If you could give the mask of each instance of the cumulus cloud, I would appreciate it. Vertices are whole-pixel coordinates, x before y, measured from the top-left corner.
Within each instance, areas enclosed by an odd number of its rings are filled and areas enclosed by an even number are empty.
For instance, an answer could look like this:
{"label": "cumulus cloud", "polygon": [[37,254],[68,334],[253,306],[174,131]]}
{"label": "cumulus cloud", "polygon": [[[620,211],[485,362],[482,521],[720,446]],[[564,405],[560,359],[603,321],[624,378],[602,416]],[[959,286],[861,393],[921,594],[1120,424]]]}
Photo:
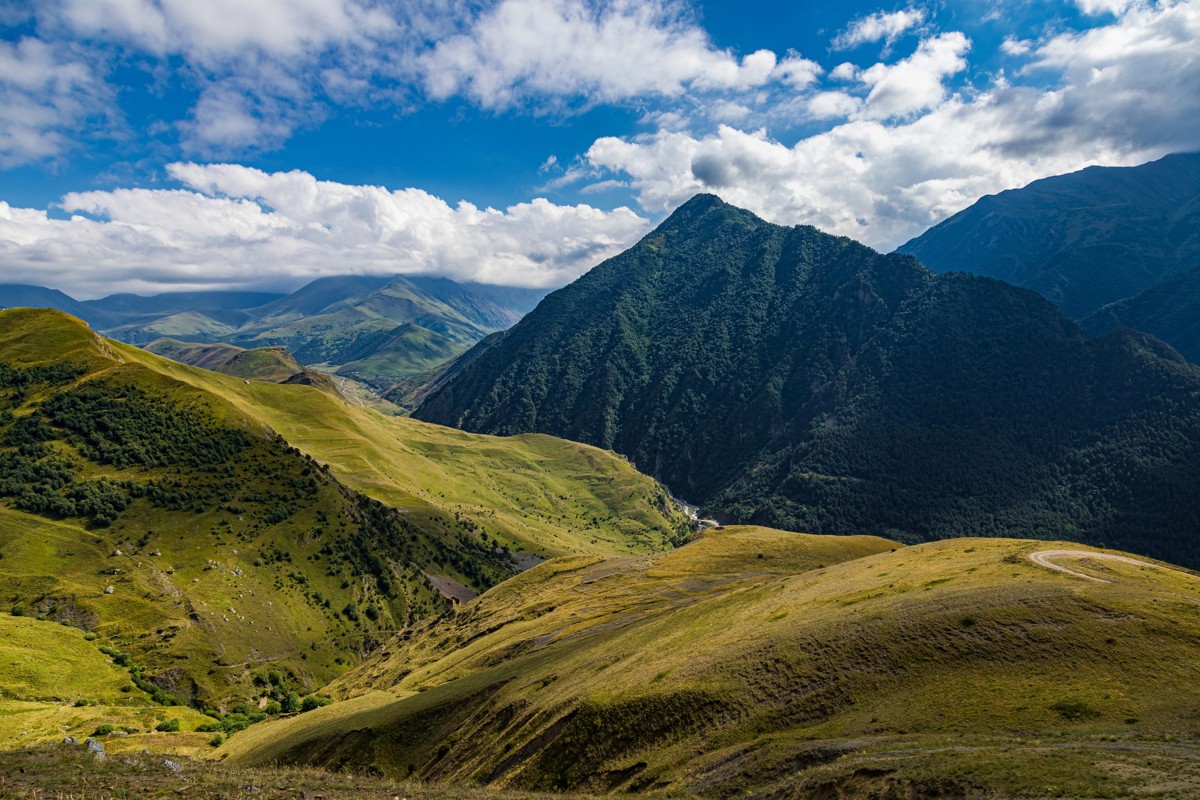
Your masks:
{"label": "cumulus cloud", "polygon": [[[877,12],[855,20],[835,38],[832,44],[833,48],[841,50],[854,48],[867,43],[883,41],[889,46],[904,33],[921,25],[926,17],[925,10],[917,7],[893,12]],[[1091,0],[1096,3],[1105,0]]]}
{"label": "cumulus cloud", "polygon": [[462,96],[480,108],[497,111],[561,112],[605,103],[686,102],[697,94],[742,103],[738,96],[769,86],[782,90],[801,90],[815,82],[822,72],[817,63],[790,51],[782,58],[765,49],[742,54],[716,47],[685,4],[670,0],[297,0],[47,0],[36,5],[37,30],[46,42],[72,43],[97,73],[114,64],[143,67],[197,95],[194,105],[177,125],[184,153],[214,160],[278,147],[298,130],[315,126],[336,106],[409,108]]}
{"label": "cumulus cloud", "polygon": [[117,291],[151,293],[165,290],[281,286],[329,274],[437,274],[460,280],[518,286],[556,286],[568,282],[600,261],[624,249],[647,230],[648,221],[626,208],[606,212],[586,205],[564,206],[537,199],[501,210],[461,202],[454,206],[420,189],[399,190],[322,181],[305,172],[268,173],[234,164],[171,164],[169,172],[182,189],[125,189],[67,194],[60,204],[72,217],[58,220],[41,210],[16,208],[0,201],[0,260],[31,282],[55,286],[87,298]]}
{"label": "cumulus cloud", "polygon": [[208,156],[275,147],[299,128],[319,122],[322,97],[350,103],[375,93],[370,79],[378,75],[396,50],[384,47],[413,32],[391,13],[361,0],[207,0],[201,3],[178,0],[49,0],[39,6],[39,30],[47,40],[70,42],[94,65],[106,65],[116,53],[148,56],[199,90],[199,99],[180,125],[184,150]]}
{"label": "cumulus cloud", "polygon": [[106,124],[110,115],[109,104],[111,93],[91,66],[76,57],[69,48],[26,37],[14,42],[0,41],[0,169],[23,163],[61,156],[71,147],[73,138],[81,129]]}
{"label": "cumulus cloud", "polygon": [[542,102],[581,98],[589,102],[610,102],[651,95],[677,97],[690,87],[702,90],[738,89],[758,86],[768,81],[777,65],[775,53],[761,49],[738,60],[732,53],[714,48],[703,30],[679,16],[677,5],[656,0],[595,4],[578,0],[504,0],[474,20],[467,30],[442,41],[419,59],[427,92],[438,100],[462,94],[485,108],[502,109],[530,99]]}
{"label": "cumulus cloud", "polygon": [[1170,152],[1200,148],[1200,64],[1195,43],[1200,40],[1200,4],[1182,1],[1132,4],[1113,23],[1081,32],[1061,33],[1031,47],[1026,75],[1049,83],[1018,85],[1000,77],[987,89],[946,93],[941,78],[961,69],[968,42],[959,34],[943,34],[923,41],[913,56],[889,66],[868,68],[859,79],[871,89],[864,101],[845,92],[818,92],[809,99],[810,115],[848,118],[846,122],[789,145],[764,133],[723,126],[706,136],[674,129],[625,139],[607,137],[597,140],[585,155],[592,167],[628,180],[645,210],[662,214],[701,190],[714,192],[769,219],[786,224],[808,223],[888,250],[986,194],[1097,163],[1135,164]]}
{"label": "cumulus cloud", "polygon": [[961,32],[948,32],[921,41],[914,54],[893,64],[878,63],[859,74],[859,80],[870,89],[865,105],[865,115],[870,118],[884,118],[902,116],[933,107],[946,97],[944,79],[965,69],[967,65],[964,56],[972,44]]}

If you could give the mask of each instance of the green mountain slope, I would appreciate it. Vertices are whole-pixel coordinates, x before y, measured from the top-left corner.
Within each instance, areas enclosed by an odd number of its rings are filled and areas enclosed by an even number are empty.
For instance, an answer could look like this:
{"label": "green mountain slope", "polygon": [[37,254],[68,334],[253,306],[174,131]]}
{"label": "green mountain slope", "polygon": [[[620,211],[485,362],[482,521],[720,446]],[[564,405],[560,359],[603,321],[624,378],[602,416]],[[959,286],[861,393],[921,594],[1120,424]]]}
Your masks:
{"label": "green mountain slope", "polygon": [[489,333],[510,326],[544,293],[540,291],[461,285],[445,279],[398,276],[383,282],[376,279],[322,279],[320,291],[300,290],[295,297],[288,297],[260,309],[257,320],[239,330],[231,340],[243,345],[270,344],[288,347],[302,364],[334,367],[339,373],[368,382],[384,390],[406,376],[421,372],[460,353]]}
{"label": "green mountain slope", "polygon": [[1027,186],[984,198],[897,249],[913,255],[938,273],[959,270],[995,278],[1040,292],[1070,316],[1079,319],[1107,304],[1138,294],[1166,278],[1200,264],[1200,154],[1175,154],[1135,168],[1090,168],[1074,173],[1035,181]]}
{"label": "green mountain slope", "polygon": [[536,431],[613,448],[718,519],[825,533],[869,532],[910,541],[961,535],[1030,536],[1100,542],[1193,565],[1200,564],[1200,494],[1200,373],[1154,340],[1124,331],[1091,341],[1037,294],[965,274],[934,275],[909,256],[883,254],[808,227],[782,228],[707,196],[699,195],[634,247],[558,291],[427,398],[413,414],[420,419],[498,435]]}
{"label": "green mountain slope", "polygon": [[1200,578],[1171,569],[1103,560],[1097,550],[1050,557],[1052,565],[1082,572],[1084,578],[1037,564],[1029,557],[1050,545],[1018,540],[954,540],[906,548],[872,537],[813,537],[755,528],[716,530],[672,553],[636,558],[554,560],[508,581],[469,604],[398,637],[330,688],[343,701],[297,719],[272,722],[234,737],[217,755],[241,764],[280,762],[406,775],[439,782],[557,790],[645,791],[706,796],[807,797],[1045,796],[1048,785],[1064,796],[1121,796],[1150,773],[1131,774],[1104,753],[1109,739],[1142,761],[1179,758],[1162,737],[1189,736],[1200,708],[1200,678],[1192,667],[1200,653]]}
{"label": "green mountain slope", "polygon": [[442,593],[485,589],[540,556],[571,552],[637,552],[664,548],[684,523],[658,486],[610,454],[542,437],[507,442],[379,416],[311,386],[251,382],[180,364],[98,336],[78,321],[52,311],[14,310],[0,313],[0,575],[10,601],[58,621],[95,631],[144,669],[145,680],[185,701],[205,705],[258,696],[258,669],[276,669],[298,688],[322,686],[395,629],[443,608]]}
{"label": "green mountain slope", "polygon": [[1080,324],[1089,334],[1100,335],[1120,327],[1128,327],[1147,332],[1165,341],[1194,363],[1200,363],[1200,266],[1187,272],[1171,277],[1136,295],[1105,306],[1083,319]]}
{"label": "green mountain slope", "polygon": [[164,337],[208,344],[224,343],[248,349],[285,348],[306,366],[319,366],[368,383],[381,392],[410,376],[436,367],[492,332],[509,327],[540,300],[545,290],[457,283],[448,279],[423,276],[345,276],[318,279],[288,295],[253,292],[183,292],[144,297],[126,294],[79,302],[58,291],[35,286],[0,285],[0,307],[44,307],[58,309],[87,320],[96,330],[122,341],[142,346]]}
{"label": "green mountain slope", "polygon": [[144,346],[147,351],[187,364],[246,379],[283,382],[304,370],[284,348],[272,347],[247,350],[236,346],[218,343],[189,343],[163,337]]}

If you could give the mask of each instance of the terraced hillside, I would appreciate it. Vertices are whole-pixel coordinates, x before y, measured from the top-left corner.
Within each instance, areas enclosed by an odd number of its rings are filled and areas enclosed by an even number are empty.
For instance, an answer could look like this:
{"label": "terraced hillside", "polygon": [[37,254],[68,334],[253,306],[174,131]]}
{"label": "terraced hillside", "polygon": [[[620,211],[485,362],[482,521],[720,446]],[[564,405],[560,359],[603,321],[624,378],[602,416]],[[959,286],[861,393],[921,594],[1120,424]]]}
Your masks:
{"label": "terraced hillside", "polygon": [[299,718],[268,723],[233,737],[216,755],[242,765],[279,761],[413,776],[437,782],[545,789],[692,792],[705,796],[805,797],[1124,796],[1136,789],[1198,787],[1195,748],[1176,740],[1194,736],[1200,712],[1200,577],[1168,567],[1106,559],[1098,550],[1011,539],[958,539],[905,547],[873,537],[815,537],[749,527],[710,531],[675,552],[641,557],[555,559],[508,581],[466,605],[404,633],[329,688],[342,701]]}
{"label": "terraced hillside", "polygon": [[97,632],[102,642],[123,654],[144,691],[206,707],[318,687],[343,671],[398,628],[442,611],[445,594],[468,597],[542,557],[570,552],[645,552],[665,547],[686,523],[658,486],[609,453],[539,437],[511,441],[473,436],[383,417],[311,386],[249,382],[181,364],[97,336],[82,323],[57,312],[25,309],[0,313],[0,579],[7,601],[50,619]]}

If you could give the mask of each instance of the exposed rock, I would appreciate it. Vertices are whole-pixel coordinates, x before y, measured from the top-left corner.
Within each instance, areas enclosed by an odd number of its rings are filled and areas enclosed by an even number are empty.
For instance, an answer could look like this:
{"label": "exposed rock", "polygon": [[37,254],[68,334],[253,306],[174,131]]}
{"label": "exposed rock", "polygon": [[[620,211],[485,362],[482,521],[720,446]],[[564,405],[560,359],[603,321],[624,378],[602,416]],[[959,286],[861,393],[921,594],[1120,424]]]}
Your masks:
{"label": "exposed rock", "polygon": [[85,742],[86,750],[98,760],[103,760],[106,756],[106,752],[103,744],[97,739],[93,737],[88,737]]}

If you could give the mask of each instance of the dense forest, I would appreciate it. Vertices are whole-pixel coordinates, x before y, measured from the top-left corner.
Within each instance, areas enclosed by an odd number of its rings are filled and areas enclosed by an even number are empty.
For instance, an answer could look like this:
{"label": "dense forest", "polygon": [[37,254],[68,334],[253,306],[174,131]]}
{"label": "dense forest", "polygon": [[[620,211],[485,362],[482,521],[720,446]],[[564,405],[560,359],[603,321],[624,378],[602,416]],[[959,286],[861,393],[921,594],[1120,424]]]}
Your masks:
{"label": "dense forest", "polygon": [[717,518],[823,533],[879,533],[908,541],[967,535],[1010,535],[1098,542],[1200,566],[1200,451],[1200,372],[1150,336],[1119,331],[1092,341],[1042,297],[997,281],[961,274],[935,275],[910,256],[879,254],[859,244],[806,227],[779,228],[707,195],[691,200],[636,246],[557,292],[425,400],[415,417],[488,433],[544,432],[615,449]]}

